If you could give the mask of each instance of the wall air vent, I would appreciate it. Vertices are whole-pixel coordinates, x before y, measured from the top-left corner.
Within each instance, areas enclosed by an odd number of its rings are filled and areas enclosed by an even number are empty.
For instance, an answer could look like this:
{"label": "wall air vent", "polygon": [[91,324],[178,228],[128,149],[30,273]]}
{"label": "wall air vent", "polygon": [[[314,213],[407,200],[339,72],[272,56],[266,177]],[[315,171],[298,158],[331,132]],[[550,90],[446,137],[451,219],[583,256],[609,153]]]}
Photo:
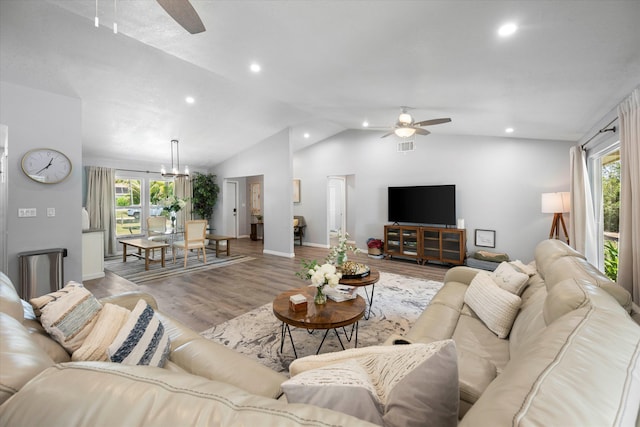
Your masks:
{"label": "wall air vent", "polygon": [[397,152],[405,152],[414,151],[415,149],[414,139],[403,139],[397,143]]}

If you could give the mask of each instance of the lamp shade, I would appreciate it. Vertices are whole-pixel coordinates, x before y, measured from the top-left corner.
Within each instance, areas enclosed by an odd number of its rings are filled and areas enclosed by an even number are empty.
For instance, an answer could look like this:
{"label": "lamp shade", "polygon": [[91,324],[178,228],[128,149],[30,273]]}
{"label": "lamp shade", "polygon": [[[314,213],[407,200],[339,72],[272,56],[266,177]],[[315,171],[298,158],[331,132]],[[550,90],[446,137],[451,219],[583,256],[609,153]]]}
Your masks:
{"label": "lamp shade", "polygon": [[541,213],[566,213],[570,212],[570,192],[557,192],[555,193],[543,193],[541,196]]}
{"label": "lamp shade", "polygon": [[410,137],[414,135],[416,131],[414,128],[408,127],[399,127],[394,130],[394,132],[398,137],[406,138]]}

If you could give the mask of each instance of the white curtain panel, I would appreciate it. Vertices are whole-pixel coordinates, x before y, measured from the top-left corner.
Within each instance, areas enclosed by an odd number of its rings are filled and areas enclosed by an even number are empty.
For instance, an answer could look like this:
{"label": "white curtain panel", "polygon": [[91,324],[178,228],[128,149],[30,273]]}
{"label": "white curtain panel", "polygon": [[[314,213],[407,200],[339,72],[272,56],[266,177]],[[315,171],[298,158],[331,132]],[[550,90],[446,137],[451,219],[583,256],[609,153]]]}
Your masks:
{"label": "white curtain panel", "polygon": [[598,265],[595,217],[591,189],[589,182],[586,164],[586,153],[579,145],[570,148],[570,174],[571,180],[570,184],[571,210],[569,221],[569,240],[573,248],[584,254],[589,262],[595,265]]}
{"label": "white curtain panel", "polygon": [[185,226],[185,221],[192,219],[192,181],[185,177],[177,177],[174,182],[174,192],[176,197],[187,200],[185,207],[177,213],[177,222],[183,230]]}
{"label": "white curtain panel", "polygon": [[87,168],[88,172],[87,185],[87,209],[89,216],[90,228],[104,229],[104,250],[106,255],[114,255],[117,250],[116,241],[115,202],[115,170],[108,168],[91,166]]}
{"label": "white curtain panel", "polygon": [[620,104],[618,110],[620,129],[621,181],[620,207],[618,279],[618,283],[630,292],[635,303],[640,304],[640,88],[636,88],[627,99]]}

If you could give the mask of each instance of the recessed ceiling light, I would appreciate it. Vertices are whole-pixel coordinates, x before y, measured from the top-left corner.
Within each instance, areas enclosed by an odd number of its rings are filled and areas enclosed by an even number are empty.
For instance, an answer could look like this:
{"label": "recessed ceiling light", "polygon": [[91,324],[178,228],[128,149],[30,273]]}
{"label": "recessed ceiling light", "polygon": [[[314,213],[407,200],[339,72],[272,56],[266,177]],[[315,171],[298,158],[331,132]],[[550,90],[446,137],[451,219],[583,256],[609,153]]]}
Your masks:
{"label": "recessed ceiling light", "polygon": [[502,37],[507,37],[512,35],[516,32],[518,28],[516,24],[514,23],[507,23],[503,25],[498,29],[498,34]]}
{"label": "recessed ceiling light", "polygon": [[308,133],[304,133],[303,137],[308,139],[310,136],[310,134]]}
{"label": "recessed ceiling light", "polygon": [[508,133],[512,133],[514,132],[514,128],[510,127],[509,127],[505,129],[505,132]]}
{"label": "recessed ceiling light", "polygon": [[185,102],[187,102],[188,104],[192,104],[196,101],[195,100],[192,96],[188,96],[185,98]]}
{"label": "recessed ceiling light", "polygon": [[368,121],[365,120],[362,124],[363,127],[368,127],[369,125]]}
{"label": "recessed ceiling light", "polygon": [[252,63],[250,66],[250,70],[255,73],[257,73],[261,71],[261,67],[260,65],[256,63]]}

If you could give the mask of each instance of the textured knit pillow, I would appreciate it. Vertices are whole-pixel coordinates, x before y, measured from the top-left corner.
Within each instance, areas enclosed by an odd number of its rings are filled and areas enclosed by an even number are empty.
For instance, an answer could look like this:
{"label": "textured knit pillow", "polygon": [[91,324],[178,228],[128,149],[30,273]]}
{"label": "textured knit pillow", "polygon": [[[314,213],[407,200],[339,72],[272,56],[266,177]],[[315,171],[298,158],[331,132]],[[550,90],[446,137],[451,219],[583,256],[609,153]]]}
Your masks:
{"label": "textured knit pillow", "polygon": [[529,276],[517,270],[508,262],[502,262],[490,275],[496,284],[502,288],[516,295],[520,295],[526,286],[529,278]]}
{"label": "textured knit pillow", "polygon": [[92,330],[83,343],[72,355],[72,361],[108,361],[107,347],[115,340],[118,333],[129,318],[131,312],[125,308],[114,304],[107,303],[103,307],[98,317]]}
{"label": "textured knit pillow", "polygon": [[510,331],[521,304],[521,298],[508,291],[503,289],[496,284],[488,273],[484,272],[479,272],[472,280],[464,296],[464,301],[477,315],[486,326],[499,337],[503,339],[507,337]]}
{"label": "textured knit pillow", "polygon": [[168,334],[152,308],[146,301],[140,299],[112,343],[108,346],[107,353],[112,362],[134,365],[148,365],[160,367],[164,366],[170,350],[170,344]]}
{"label": "textured knit pillow", "polygon": [[427,344],[414,344],[398,346],[375,346],[309,357],[296,360],[290,366],[291,373],[301,372],[281,384],[289,403],[305,403],[340,411],[364,420],[388,427],[421,425],[448,426],[457,426],[459,397],[457,359],[455,345],[451,339]]}
{"label": "textured knit pillow", "polygon": [[40,297],[32,298],[30,302],[34,309],[35,314],[39,317],[42,325],[52,338],[58,342],[71,354],[78,349],[91,331],[102,307],[100,303],[81,283],[69,282],[63,289]]}

